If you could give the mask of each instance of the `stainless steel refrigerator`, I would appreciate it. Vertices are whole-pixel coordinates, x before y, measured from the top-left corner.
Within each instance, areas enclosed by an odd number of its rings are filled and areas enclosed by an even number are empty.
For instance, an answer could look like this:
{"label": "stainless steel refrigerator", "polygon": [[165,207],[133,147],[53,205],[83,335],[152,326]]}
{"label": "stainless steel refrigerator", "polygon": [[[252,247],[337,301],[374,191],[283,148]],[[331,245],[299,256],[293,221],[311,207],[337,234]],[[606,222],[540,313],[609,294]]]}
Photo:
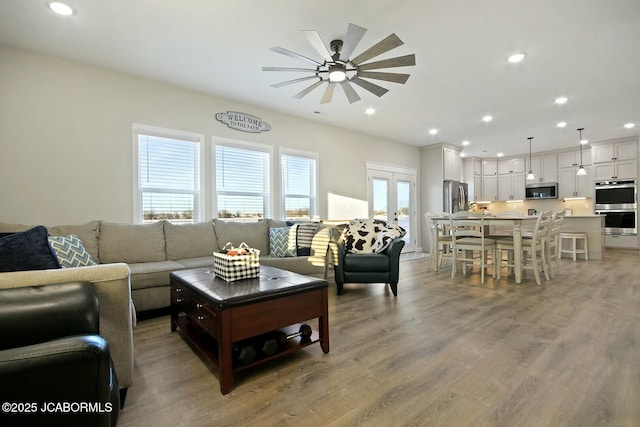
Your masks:
{"label": "stainless steel refrigerator", "polygon": [[468,210],[468,184],[456,181],[445,180],[443,185],[444,207],[444,212],[451,213]]}

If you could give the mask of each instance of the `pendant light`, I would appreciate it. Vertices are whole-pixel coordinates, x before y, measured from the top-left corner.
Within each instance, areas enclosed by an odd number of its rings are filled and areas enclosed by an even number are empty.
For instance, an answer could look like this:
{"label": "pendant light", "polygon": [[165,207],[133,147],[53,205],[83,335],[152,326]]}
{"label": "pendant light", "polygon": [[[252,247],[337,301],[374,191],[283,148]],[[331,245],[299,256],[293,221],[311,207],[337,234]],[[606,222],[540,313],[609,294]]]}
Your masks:
{"label": "pendant light", "polygon": [[532,170],[532,164],[531,145],[533,137],[528,137],[529,143],[530,158],[529,159],[529,169],[528,173],[526,177],[526,180],[529,181],[535,180],[535,176]]}
{"label": "pendant light", "polygon": [[585,176],[588,174],[587,173],[583,165],[582,150],[582,145],[584,144],[583,142],[581,133],[584,128],[583,128],[576,129],[579,131],[579,135],[580,155],[580,165],[577,172],[577,176]]}

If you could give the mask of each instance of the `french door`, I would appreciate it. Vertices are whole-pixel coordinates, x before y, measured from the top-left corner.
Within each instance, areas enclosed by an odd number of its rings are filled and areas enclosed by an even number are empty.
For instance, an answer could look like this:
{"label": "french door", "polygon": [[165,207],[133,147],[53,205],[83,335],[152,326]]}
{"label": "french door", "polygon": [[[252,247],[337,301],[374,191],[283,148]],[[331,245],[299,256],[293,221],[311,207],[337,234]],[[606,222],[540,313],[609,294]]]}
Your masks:
{"label": "french door", "polygon": [[404,228],[406,232],[403,252],[414,252],[417,246],[416,207],[416,173],[411,171],[399,172],[390,167],[384,167],[374,168],[367,164],[368,195],[369,207],[369,217],[381,219],[393,222]]}

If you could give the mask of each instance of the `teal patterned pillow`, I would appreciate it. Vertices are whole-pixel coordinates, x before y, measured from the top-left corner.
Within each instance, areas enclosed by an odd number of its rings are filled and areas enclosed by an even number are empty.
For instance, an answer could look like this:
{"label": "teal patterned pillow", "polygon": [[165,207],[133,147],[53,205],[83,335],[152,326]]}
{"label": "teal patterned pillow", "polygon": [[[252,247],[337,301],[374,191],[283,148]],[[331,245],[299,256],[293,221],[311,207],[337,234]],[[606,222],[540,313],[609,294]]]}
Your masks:
{"label": "teal patterned pillow", "polygon": [[68,235],[66,236],[50,236],[48,237],[50,245],[54,250],[62,267],[66,268],[96,265],[95,261],[89,252],[85,248],[79,237],[75,235]]}
{"label": "teal patterned pillow", "polygon": [[271,228],[269,229],[270,251],[270,256],[275,257],[292,257],[296,256],[296,233],[295,226],[283,227]]}

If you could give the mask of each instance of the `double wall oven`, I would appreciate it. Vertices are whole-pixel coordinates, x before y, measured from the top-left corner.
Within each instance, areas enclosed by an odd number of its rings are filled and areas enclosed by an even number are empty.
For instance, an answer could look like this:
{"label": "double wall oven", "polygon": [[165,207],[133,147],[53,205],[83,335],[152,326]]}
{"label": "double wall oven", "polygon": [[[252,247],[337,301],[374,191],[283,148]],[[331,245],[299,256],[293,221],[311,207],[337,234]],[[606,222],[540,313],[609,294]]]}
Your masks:
{"label": "double wall oven", "polygon": [[605,216],[605,234],[614,235],[637,235],[637,184],[635,179],[627,180],[603,181],[595,181],[595,200],[594,209],[596,214]]}

